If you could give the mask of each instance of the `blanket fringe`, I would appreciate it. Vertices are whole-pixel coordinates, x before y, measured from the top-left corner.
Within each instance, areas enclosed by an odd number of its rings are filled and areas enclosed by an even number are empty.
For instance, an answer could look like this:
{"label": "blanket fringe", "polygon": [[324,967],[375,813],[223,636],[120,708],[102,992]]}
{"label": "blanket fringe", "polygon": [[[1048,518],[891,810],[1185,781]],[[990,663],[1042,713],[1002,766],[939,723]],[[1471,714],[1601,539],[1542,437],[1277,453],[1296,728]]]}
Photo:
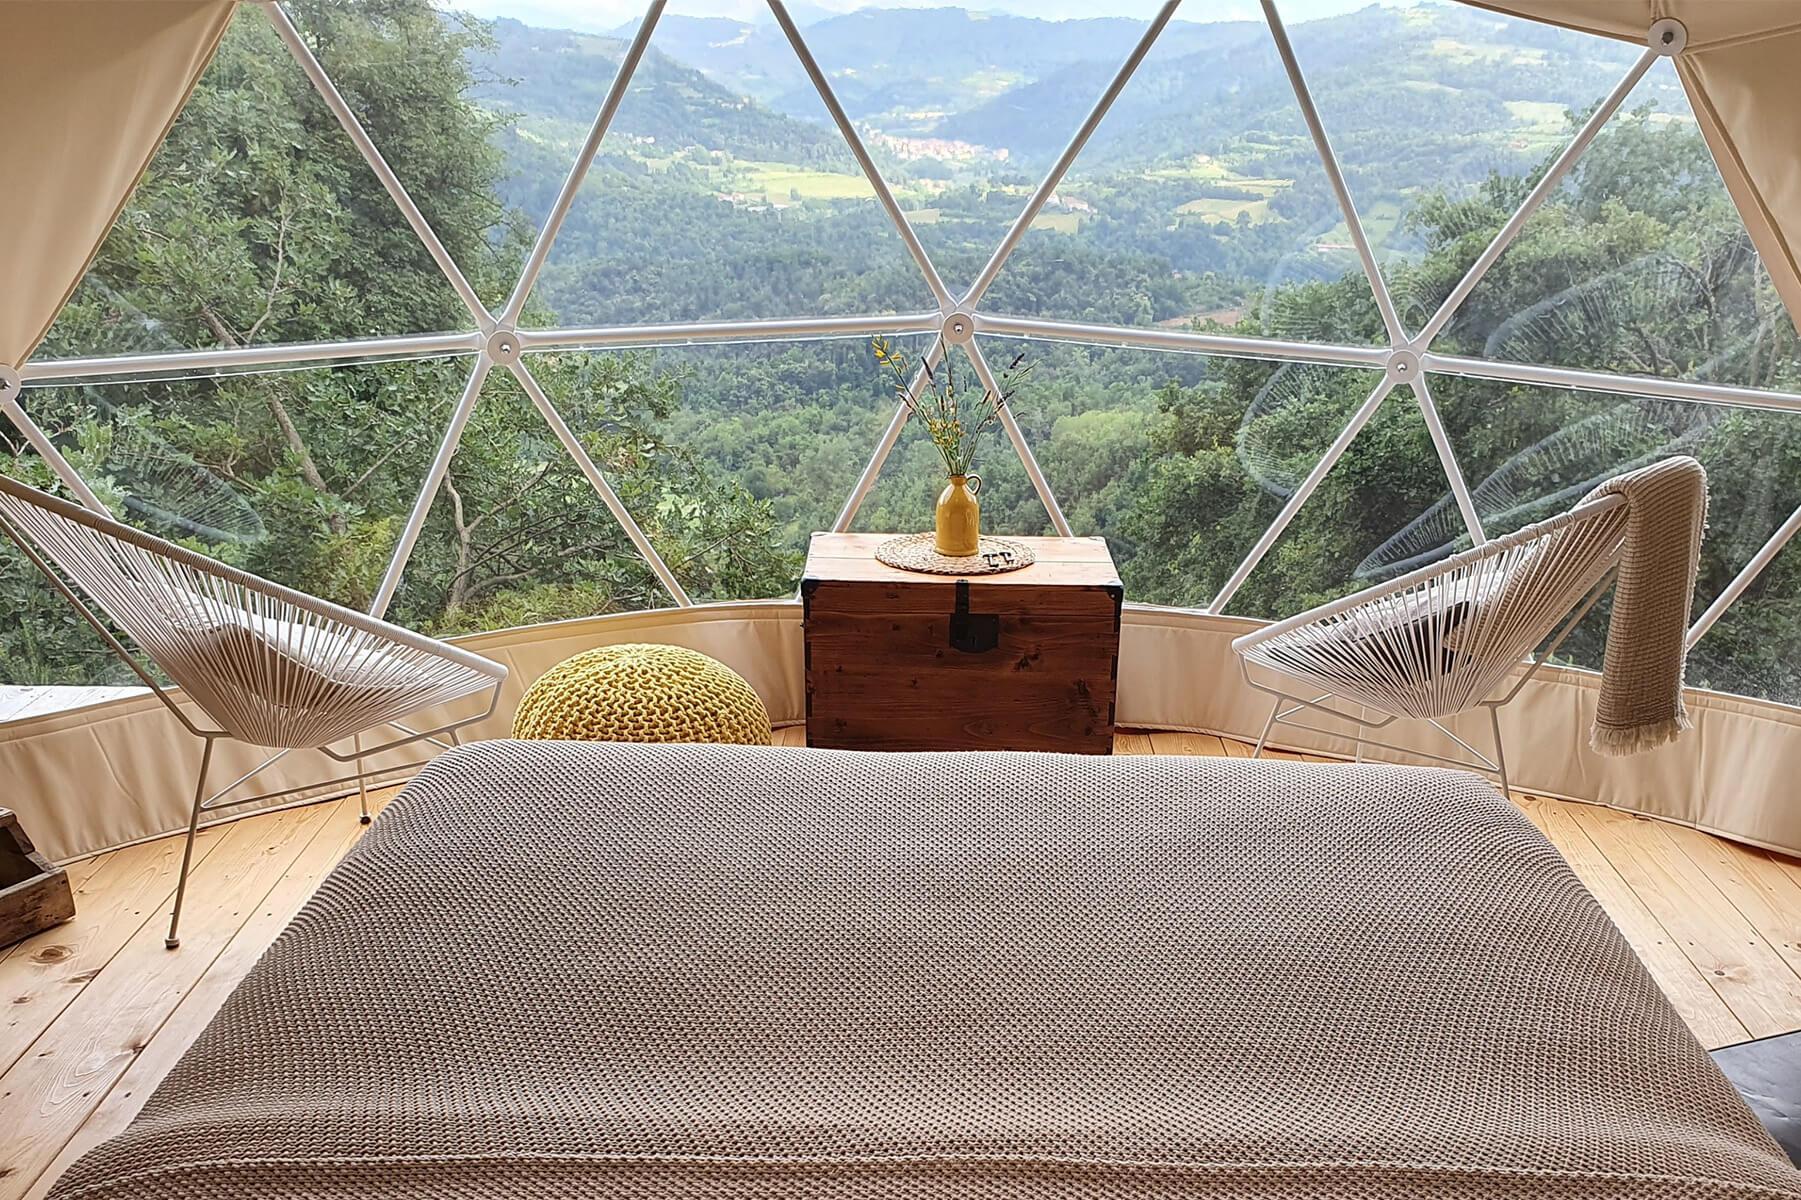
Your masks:
{"label": "blanket fringe", "polygon": [[1674,740],[1682,733],[1692,728],[1692,723],[1685,712],[1679,711],[1672,719],[1633,726],[1613,728],[1596,725],[1591,729],[1590,746],[1597,753],[1606,756],[1622,757],[1647,751]]}

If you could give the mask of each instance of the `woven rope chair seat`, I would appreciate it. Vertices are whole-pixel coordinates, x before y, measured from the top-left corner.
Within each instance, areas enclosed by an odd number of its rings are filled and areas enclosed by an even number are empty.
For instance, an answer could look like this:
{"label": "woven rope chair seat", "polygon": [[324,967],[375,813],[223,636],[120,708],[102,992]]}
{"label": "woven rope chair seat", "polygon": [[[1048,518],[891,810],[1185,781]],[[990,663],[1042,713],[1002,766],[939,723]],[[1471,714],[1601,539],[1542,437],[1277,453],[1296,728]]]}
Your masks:
{"label": "woven rope chair seat", "polygon": [[257,577],[10,479],[0,477],[0,524],[10,536],[40,553],[229,735],[256,746],[319,748],[418,712],[491,689],[506,674],[503,668],[466,651]]}
{"label": "woven rope chair seat", "polygon": [[1578,507],[1382,585],[1235,639],[1232,647],[1241,658],[1382,712],[1420,720],[1460,713],[1489,695],[1619,562],[1627,511],[1615,501]]}
{"label": "woven rope chair seat", "polygon": [[736,672],[708,656],[683,647],[651,644],[625,644],[596,648],[566,659],[539,678],[523,697],[514,719],[513,736],[529,740],[572,740],[657,743],[718,743],[764,745],[771,744],[770,719],[756,691]]}

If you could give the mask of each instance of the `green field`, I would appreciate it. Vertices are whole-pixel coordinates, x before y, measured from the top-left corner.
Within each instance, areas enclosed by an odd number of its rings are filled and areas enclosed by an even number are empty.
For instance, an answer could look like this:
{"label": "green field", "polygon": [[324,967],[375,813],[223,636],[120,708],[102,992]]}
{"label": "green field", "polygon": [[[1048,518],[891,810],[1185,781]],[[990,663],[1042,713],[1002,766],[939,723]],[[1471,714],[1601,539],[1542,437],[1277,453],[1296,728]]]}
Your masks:
{"label": "green field", "polygon": [[1452,38],[1441,37],[1433,40],[1430,46],[1430,53],[1464,65],[1480,62],[1502,65],[1534,66],[1547,62],[1546,50],[1534,47],[1522,47],[1499,43],[1476,43],[1460,41]]}
{"label": "green field", "polygon": [[987,100],[1031,79],[1026,73],[990,67],[964,76],[961,82],[962,90],[973,100]]}
{"label": "green field", "polygon": [[742,161],[737,163],[732,180],[733,190],[764,193],[771,202],[786,201],[796,196],[803,200],[839,200],[872,198],[873,192],[863,175],[820,171],[777,162]]}
{"label": "green field", "polygon": [[1518,124],[1527,127],[1533,134],[1551,134],[1560,135],[1568,132],[1565,106],[1554,102],[1522,100],[1508,100],[1503,103]]}
{"label": "green field", "polygon": [[1207,223],[1234,223],[1243,214],[1254,223],[1270,218],[1268,199],[1252,200],[1238,200],[1211,198],[1199,198],[1180,205],[1176,211],[1182,215],[1198,216]]}
{"label": "green field", "polygon": [[[1358,204],[1362,225],[1373,247],[1381,251],[1400,229],[1406,210],[1403,202],[1388,197]],[[1348,246],[1351,240],[1347,226],[1341,221],[1315,239],[1316,244],[1331,244],[1342,247]],[[1412,204],[1412,197],[1409,193],[1404,204]]]}
{"label": "green field", "polygon": [[1157,166],[1143,172],[1144,178],[1162,180],[1191,180],[1199,182],[1221,184],[1260,195],[1266,198],[1293,185],[1293,179],[1256,177],[1240,175],[1219,159],[1204,155],[1198,155],[1181,162]]}

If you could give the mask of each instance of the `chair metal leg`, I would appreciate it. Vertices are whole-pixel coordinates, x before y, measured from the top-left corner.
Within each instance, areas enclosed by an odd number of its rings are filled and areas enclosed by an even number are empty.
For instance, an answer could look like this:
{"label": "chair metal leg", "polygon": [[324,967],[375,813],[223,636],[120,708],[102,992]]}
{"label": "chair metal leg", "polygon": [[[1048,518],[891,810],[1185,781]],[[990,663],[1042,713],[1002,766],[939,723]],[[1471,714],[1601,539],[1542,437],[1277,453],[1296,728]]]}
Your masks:
{"label": "chair metal leg", "polygon": [[359,823],[365,825],[369,824],[372,819],[369,811],[368,792],[363,760],[360,753],[361,747],[361,733],[353,735],[353,749],[356,753],[354,768],[356,773],[359,793],[360,812]]}
{"label": "chair metal leg", "polygon": [[180,942],[178,929],[197,830],[204,800],[207,779],[215,738],[203,738],[204,746],[186,837],[168,934],[165,939],[165,947],[170,950],[178,949]]}
{"label": "chair metal leg", "polygon": [[1277,694],[1266,722],[1258,739],[1251,757],[1255,759],[1259,759],[1286,697]]}
{"label": "chair metal leg", "polygon": [[1498,706],[1491,704],[1487,706],[1490,714],[1495,752],[1495,760],[1503,794],[1511,798],[1510,786],[1504,751],[1504,746],[1498,716]]}

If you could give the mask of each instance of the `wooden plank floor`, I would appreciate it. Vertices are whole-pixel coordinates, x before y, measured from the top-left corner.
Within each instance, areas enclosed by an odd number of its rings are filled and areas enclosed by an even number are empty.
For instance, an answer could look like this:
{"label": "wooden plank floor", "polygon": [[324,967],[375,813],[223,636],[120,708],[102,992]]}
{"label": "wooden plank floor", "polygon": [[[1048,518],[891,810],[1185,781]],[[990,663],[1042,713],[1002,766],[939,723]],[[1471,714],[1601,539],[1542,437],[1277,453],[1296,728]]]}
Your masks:
{"label": "wooden plank floor", "polygon": [[[106,853],[70,866],[80,914],[70,923],[0,952],[0,1173],[0,1200],[43,1196],[65,1168],[87,1149],[122,1129],[268,945],[361,833],[355,797],[240,819],[202,832],[189,888],[181,950],[166,952],[162,944],[181,849],[177,837]],[[1801,862],[1605,808],[1516,795],[1514,800],[1562,852],[1624,933],[1701,1041],[1710,1048],[1801,1028]],[[1248,745],[1207,735],[1129,730],[1116,743],[1117,753],[1249,756]],[[779,733],[783,744],[800,744],[801,729]],[[377,808],[391,797],[390,791],[375,794]]]}

